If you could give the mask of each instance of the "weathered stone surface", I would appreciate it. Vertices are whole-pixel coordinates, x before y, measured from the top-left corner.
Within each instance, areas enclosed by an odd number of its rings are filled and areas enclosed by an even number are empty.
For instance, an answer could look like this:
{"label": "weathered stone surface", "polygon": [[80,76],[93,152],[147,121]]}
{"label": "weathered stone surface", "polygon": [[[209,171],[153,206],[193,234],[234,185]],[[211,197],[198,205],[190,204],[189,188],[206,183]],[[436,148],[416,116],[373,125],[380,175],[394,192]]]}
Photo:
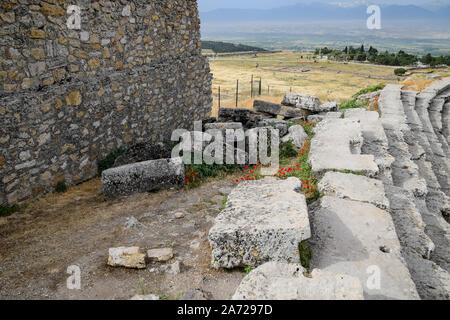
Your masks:
{"label": "weathered stone surface", "polygon": [[[313,267],[332,273],[344,273],[350,276],[358,278],[364,286],[364,295],[366,299],[419,299],[414,283],[402,257],[400,245],[392,219],[389,213],[369,204],[325,196],[310,215],[312,220],[314,238],[311,242],[311,248],[313,252],[313,257],[311,263]],[[371,277],[376,271],[380,272],[380,286],[372,286]]]}
{"label": "weathered stone surface", "polygon": [[184,166],[181,158],[163,159],[144,162],[124,166],[107,170],[102,173],[102,179],[103,191],[106,199],[111,200],[121,196],[130,195],[135,193],[156,191],[184,186],[185,180]]}
{"label": "weathered stone surface", "polygon": [[202,290],[200,289],[189,289],[181,298],[180,300],[183,301],[204,301],[209,300],[209,295]]}
{"label": "weathered stone surface", "polygon": [[236,123],[238,122],[234,123],[212,123],[206,124],[204,125],[205,131],[208,130],[220,130],[225,132],[227,130],[243,130],[243,126],[242,123]]}
{"label": "weathered stone surface", "polygon": [[308,277],[304,275],[305,269],[299,264],[288,264],[276,262],[269,262],[254,270],[244,278],[234,295],[232,300],[364,300],[363,289],[360,279],[343,274],[331,274],[315,269]]}
{"label": "weathered stone surface", "polygon": [[327,172],[318,185],[319,191],[325,195],[330,196],[334,196],[340,198],[364,202],[372,204],[382,209],[389,209],[389,202],[386,197],[384,187],[381,181],[365,177],[352,174],[347,174],[335,172]]}
{"label": "weathered stone surface", "polygon": [[161,249],[152,249],[147,251],[147,257],[151,260],[157,261],[160,262],[165,262],[173,258],[173,249],[171,248],[163,248]]}
{"label": "weathered stone surface", "polygon": [[287,123],[286,121],[274,118],[272,119],[265,119],[261,121],[258,123],[258,127],[263,128],[274,128],[278,130],[279,130],[279,134],[280,138],[285,136],[288,132]]}
{"label": "weathered stone surface", "polygon": [[347,170],[355,172],[361,172],[369,176],[373,176],[377,174],[379,169],[375,162],[373,155],[362,155],[360,154],[363,141],[361,128],[359,123],[355,120],[339,119],[334,119],[321,122],[315,128],[316,135],[312,140],[309,162],[315,175],[322,175],[327,171],[337,170],[338,171]]}
{"label": "weathered stone surface", "polygon": [[337,112],[338,110],[338,103],[335,101],[330,101],[332,102],[327,102],[323,104],[321,104],[317,111],[320,112]]}
{"label": "weathered stone surface", "polygon": [[247,123],[251,121],[252,117],[256,116],[255,115],[255,111],[249,109],[237,108],[221,108],[219,109],[218,120],[220,122],[238,122],[242,123],[245,127],[247,127]]}
{"label": "weathered stone surface", "polygon": [[282,116],[286,118],[292,118],[308,116],[309,114],[308,112],[300,109],[275,103],[258,100],[254,100],[254,109],[259,112],[267,113],[269,114]]}
{"label": "weathered stone surface", "polygon": [[232,191],[228,198],[227,206],[217,217],[214,225],[209,234],[209,239],[212,249],[212,268],[230,268],[248,266],[258,266],[268,261],[299,262],[298,244],[311,236],[306,201],[304,195],[300,193],[301,183],[297,178],[290,178],[286,180],[277,180],[273,178],[268,178],[259,181],[242,183]]}
{"label": "weathered stone surface", "polygon": [[308,136],[302,126],[298,125],[294,125],[289,128],[289,133],[284,137],[281,140],[282,143],[285,143],[289,141],[293,143],[297,150],[302,150],[300,149],[304,148],[304,143],[308,140]]}
{"label": "weathered stone surface", "polygon": [[310,96],[311,95],[292,93],[287,93],[282,101],[282,105],[289,106],[293,106],[297,108],[302,109],[308,110],[312,112],[320,112],[320,108],[321,104],[320,100],[316,97]]}
{"label": "weathered stone surface", "polygon": [[153,144],[149,143],[141,143],[134,145],[126,150],[125,153],[117,158],[114,164],[115,167],[117,167],[135,163],[161,159],[166,159],[171,157],[171,149],[168,145],[161,143],[157,143]]}
{"label": "weathered stone surface", "polygon": [[121,267],[135,269],[142,269],[146,268],[145,254],[140,253],[140,247],[119,247],[117,248],[110,248],[109,251],[108,265],[114,267]]}
{"label": "weathered stone surface", "polygon": [[130,300],[151,301],[160,300],[160,297],[157,295],[149,294],[151,295],[137,295],[131,298]]}

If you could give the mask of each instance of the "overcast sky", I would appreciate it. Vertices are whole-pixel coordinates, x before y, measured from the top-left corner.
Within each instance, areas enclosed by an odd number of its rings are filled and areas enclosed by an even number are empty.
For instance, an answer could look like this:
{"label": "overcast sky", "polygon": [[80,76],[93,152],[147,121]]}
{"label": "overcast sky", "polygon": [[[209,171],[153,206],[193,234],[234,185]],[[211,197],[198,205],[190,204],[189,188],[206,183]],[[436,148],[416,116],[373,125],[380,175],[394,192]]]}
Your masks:
{"label": "overcast sky", "polygon": [[[265,9],[291,5],[299,3],[309,3],[314,1],[308,0],[198,0],[199,6],[199,10],[203,12],[221,8],[236,8],[247,9],[254,8]],[[368,1],[364,0],[321,0],[321,2],[359,3],[368,4],[366,3],[403,4],[413,4],[420,5],[436,3],[442,3],[449,4],[450,0],[376,0],[372,0]]]}

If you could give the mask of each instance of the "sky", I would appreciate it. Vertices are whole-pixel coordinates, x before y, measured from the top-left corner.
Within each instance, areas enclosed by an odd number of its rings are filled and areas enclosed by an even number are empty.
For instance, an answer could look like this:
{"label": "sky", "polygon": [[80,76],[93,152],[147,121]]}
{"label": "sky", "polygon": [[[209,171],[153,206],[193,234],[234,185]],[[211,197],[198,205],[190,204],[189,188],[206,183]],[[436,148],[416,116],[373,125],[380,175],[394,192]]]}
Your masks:
{"label": "sky", "polygon": [[[264,9],[268,9],[277,7],[293,5],[299,3],[309,3],[314,1],[308,0],[198,0],[200,12],[204,12],[222,8],[232,8],[249,9],[253,8]],[[375,3],[384,4],[405,4],[424,5],[438,3],[450,4],[450,0],[391,0],[393,1],[385,0],[373,0],[369,1],[365,0],[321,0],[321,2],[344,3],[354,3],[371,4]]]}

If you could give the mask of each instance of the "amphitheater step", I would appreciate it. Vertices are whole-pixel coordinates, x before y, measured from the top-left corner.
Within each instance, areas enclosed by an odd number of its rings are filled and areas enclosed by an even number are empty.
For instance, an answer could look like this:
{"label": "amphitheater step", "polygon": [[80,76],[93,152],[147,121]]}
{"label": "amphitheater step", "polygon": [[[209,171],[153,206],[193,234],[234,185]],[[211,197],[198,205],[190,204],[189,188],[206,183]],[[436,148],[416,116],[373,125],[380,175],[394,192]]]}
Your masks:
{"label": "amphitheater step", "polygon": [[364,173],[369,176],[374,176],[379,173],[378,165],[375,163],[373,155],[361,155],[361,151],[363,140],[361,127],[357,120],[341,119],[330,119],[319,123],[315,129],[315,137],[312,139],[309,160],[313,173],[317,176],[321,176],[327,171],[341,171],[345,170]]}
{"label": "amphitheater step", "polygon": [[427,159],[432,163],[435,174],[441,187],[441,190],[449,196],[450,194],[450,179],[449,175],[450,169],[450,163],[447,154],[442,146],[442,144],[436,134],[430,119],[430,110],[432,102],[436,95],[432,96],[434,91],[424,91],[418,95],[416,100],[415,109],[421,121],[423,130],[422,129],[422,134],[428,139],[429,145],[423,146],[427,154]]}
{"label": "amphitheater step", "polygon": [[[400,86],[391,85],[386,87],[381,94],[379,101],[379,105],[382,112],[382,120],[389,142],[389,150],[396,159],[392,170],[394,185],[384,185],[391,205],[390,211],[402,246],[402,252],[421,297],[430,299],[443,298],[448,294],[446,281],[449,277],[448,273],[434,262],[442,260],[438,257],[447,255],[441,252],[445,247],[441,231],[445,232],[445,225],[442,225],[442,217],[439,210],[428,210],[433,203],[430,197],[436,191],[440,192],[440,185],[436,178],[431,164],[426,157],[426,152],[432,152],[428,139],[423,133],[423,124],[415,109],[417,92],[411,91],[402,91]],[[440,226],[441,233],[436,233],[434,229],[429,227],[430,224]],[[415,186],[404,182],[416,180]],[[425,260],[430,258],[434,261]],[[424,270],[429,270],[425,274]]]}
{"label": "amphitheater step", "polygon": [[286,180],[278,180],[272,177],[261,180],[241,183],[229,195],[226,207],[217,217],[214,225],[209,234],[209,239],[212,249],[212,268],[256,267],[268,261],[277,261],[291,263],[296,263],[300,262],[299,253],[299,243],[310,238],[311,234],[305,196],[300,193],[302,185],[298,178],[290,178]]}
{"label": "amphitheater step", "polygon": [[[365,299],[419,299],[415,285],[401,255],[400,245],[392,219],[389,213],[378,208],[371,204],[325,196],[320,201],[316,208],[311,208],[311,219],[314,237],[311,241],[313,256],[311,263],[313,267],[332,274],[343,273],[359,279],[363,285]],[[372,272],[379,273],[381,286],[372,286],[371,278]]]}
{"label": "amphitheater step", "polygon": [[392,183],[391,167],[395,159],[388,153],[388,140],[384,131],[378,112],[373,111],[369,111],[365,109],[350,109],[345,111],[345,119],[350,119],[359,121],[362,131],[364,141],[361,150],[363,154],[372,154],[375,158],[375,163],[379,166],[380,171],[377,177],[385,183]]}
{"label": "amphitheater step", "polygon": [[310,275],[305,276],[305,270],[300,264],[288,264],[273,262],[269,262],[254,270],[244,278],[234,295],[232,300],[363,300],[363,289],[360,281],[356,278],[342,274],[331,274],[317,270],[313,270]]}
{"label": "amphitheater step", "polygon": [[381,181],[365,177],[352,174],[347,174],[335,172],[327,172],[318,185],[319,191],[326,196],[334,196],[340,198],[363,202],[372,204],[383,210],[389,208],[389,202],[385,195],[384,185]]}

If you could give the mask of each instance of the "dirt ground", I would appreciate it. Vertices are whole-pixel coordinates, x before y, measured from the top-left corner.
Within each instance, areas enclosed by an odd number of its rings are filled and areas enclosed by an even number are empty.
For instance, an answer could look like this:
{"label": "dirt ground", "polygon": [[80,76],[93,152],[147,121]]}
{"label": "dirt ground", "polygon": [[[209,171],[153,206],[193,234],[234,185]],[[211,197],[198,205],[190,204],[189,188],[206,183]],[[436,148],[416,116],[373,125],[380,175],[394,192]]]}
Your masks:
{"label": "dirt ground", "polygon": [[[207,236],[215,217],[220,211],[225,194],[230,193],[235,178],[230,177],[209,182],[198,188],[167,191],[151,194],[141,194],[106,203],[102,195],[100,179],[96,179],[69,189],[67,193],[49,195],[8,217],[0,217],[0,299],[129,299],[137,294],[155,294],[165,299],[179,299],[188,289],[201,289],[209,294],[211,299],[230,299],[245,274],[243,271],[216,271],[210,268],[210,249]],[[179,275],[151,272],[162,265],[155,262],[142,271],[107,267],[108,248],[120,246],[139,246],[144,249],[172,247],[176,256],[167,264],[180,260],[183,265]],[[77,265],[81,270],[81,290],[67,290],[67,267]],[[142,225],[129,229],[125,228],[128,217],[135,217]],[[173,217],[178,212],[184,212],[186,217],[179,219]]]}

